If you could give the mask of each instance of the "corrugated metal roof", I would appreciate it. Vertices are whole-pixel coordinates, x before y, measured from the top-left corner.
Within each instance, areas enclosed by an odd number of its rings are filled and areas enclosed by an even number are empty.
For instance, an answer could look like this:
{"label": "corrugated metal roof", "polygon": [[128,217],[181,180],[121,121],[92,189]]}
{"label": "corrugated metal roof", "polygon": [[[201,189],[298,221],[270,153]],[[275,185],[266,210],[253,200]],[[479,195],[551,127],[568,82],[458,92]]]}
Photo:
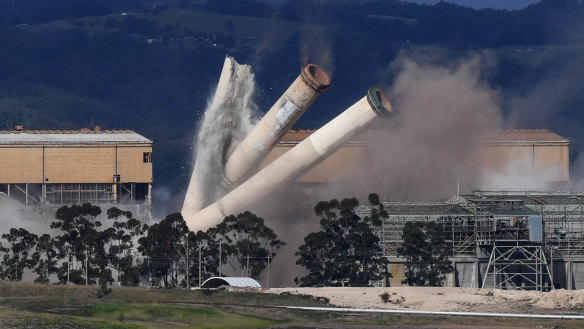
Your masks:
{"label": "corrugated metal roof", "polygon": [[384,202],[385,210],[391,215],[416,215],[420,214],[427,215],[437,215],[441,214],[460,215],[470,214],[470,212],[462,207],[456,204],[428,204],[428,205],[412,203],[413,204],[393,204],[390,202]]}
{"label": "corrugated metal roof", "polygon": [[487,212],[492,215],[499,216],[522,216],[537,215],[538,213],[531,209],[523,205],[515,205],[493,204],[488,205],[478,205],[482,210]]}
{"label": "corrugated metal roof", "polygon": [[281,137],[280,141],[293,141],[297,142],[301,141],[305,139],[317,130],[289,130]]}
{"label": "corrugated metal roof", "polygon": [[[545,129],[509,129],[501,133],[493,136],[485,143],[488,144],[511,143],[531,143],[536,142],[565,143],[569,143],[569,140],[557,134]],[[388,138],[387,131],[378,129],[368,130],[353,138],[352,143],[358,143],[371,142],[375,143]],[[280,138],[280,143],[286,144],[293,142],[300,142],[316,131],[317,130],[290,130]]]}
{"label": "corrugated metal roof", "polygon": [[128,130],[98,130],[98,131],[86,129],[80,130],[45,130],[7,131],[0,131],[0,145],[6,145],[55,144],[59,145],[76,144],[114,144],[118,143],[141,144],[152,144],[152,140],[142,136],[134,131]]}
{"label": "corrugated metal roof", "polygon": [[[496,192],[488,191],[487,193],[478,191],[476,195],[465,195],[464,198],[472,202],[484,202],[488,201],[497,202],[501,202],[507,200],[520,200],[523,204],[530,205],[534,205],[538,204],[543,205],[581,204],[584,204],[584,193],[572,193],[566,192],[563,194],[560,192],[549,192],[551,193],[540,192],[529,194],[523,194],[510,192],[502,193],[498,196]],[[485,193],[485,195],[481,194]]]}
{"label": "corrugated metal roof", "polygon": [[507,143],[528,142],[540,142],[569,143],[569,140],[557,134],[552,132],[545,129],[509,129],[498,135],[493,137],[488,143],[502,143],[509,142]]}
{"label": "corrugated metal roof", "polygon": [[225,285],[236,287],[248,287],[261,288],[261,285],[255,280],[251,278],[247,277],[212,277],[212,278],[205,280],[201,286],[203,288],[216,288]]}

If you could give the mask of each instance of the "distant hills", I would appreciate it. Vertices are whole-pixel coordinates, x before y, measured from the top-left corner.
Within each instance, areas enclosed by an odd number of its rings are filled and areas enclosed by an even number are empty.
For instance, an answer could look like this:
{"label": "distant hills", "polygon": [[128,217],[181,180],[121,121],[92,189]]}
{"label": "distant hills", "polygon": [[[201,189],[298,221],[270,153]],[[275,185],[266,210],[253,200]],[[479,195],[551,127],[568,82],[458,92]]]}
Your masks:
{"label": "distant hills", "polygon": [[399,53],[425,56],[438,65],[452,66],[459,60],[488,50],[493,62],[485,77],[491,86],[499,90],[507,124],[520,128],[547,128],[573,140],[575,158],[584,139],[582,128],[584,95],[581,91],[584,74],[584,7],[578,0],[545,0],[519,11],[475,10],[447,3],[428,6],[396,1],[339,1],[295,0],[276,6],[254,0],[164,1],[113,0],[0,0],[0,129],[9,129],[16,124],[31,128],[75,128],[98,125],[109,129],[130,128],[154,140],[155,186],[162,188],[158,200],[169,202],[169,210],[177,210],[188,181],[192,156],[191,143],[197,123],[217,81],[225,54],[230,54],[239,61],[253,65],[257,83],[257,102],[261,111],[267,110],[299,73],[300,66],[307,61],[324,66],[333,76],[333,88],[318,100],[297,125],[298,128],[317,128],[362,96],[369,86],[389,87],[395,76],[389,65]]}

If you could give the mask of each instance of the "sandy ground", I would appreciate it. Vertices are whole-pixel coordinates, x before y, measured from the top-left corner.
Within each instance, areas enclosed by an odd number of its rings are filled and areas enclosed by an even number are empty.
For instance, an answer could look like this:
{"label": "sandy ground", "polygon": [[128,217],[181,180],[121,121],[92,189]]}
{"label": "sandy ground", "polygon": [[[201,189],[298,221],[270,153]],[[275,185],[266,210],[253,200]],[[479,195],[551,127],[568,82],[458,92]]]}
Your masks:
{"label": "sandy ground", "polygon": [[[274,288],[262,290],[266,293],[272,293],[279,294],[284,292],[328,298],[331,304],[341,307],[385,309],[400,309],[438,311],[462,311],[508,313],[584,314],[584,290],[567,291],[562,289],[544,293],[532,291],[462,288],[406,287],[372,288],[374,287],[356,288],[329,287],[325,288]],[[388,302],[383,302],[380,296],[387,293],[389,297]]]}

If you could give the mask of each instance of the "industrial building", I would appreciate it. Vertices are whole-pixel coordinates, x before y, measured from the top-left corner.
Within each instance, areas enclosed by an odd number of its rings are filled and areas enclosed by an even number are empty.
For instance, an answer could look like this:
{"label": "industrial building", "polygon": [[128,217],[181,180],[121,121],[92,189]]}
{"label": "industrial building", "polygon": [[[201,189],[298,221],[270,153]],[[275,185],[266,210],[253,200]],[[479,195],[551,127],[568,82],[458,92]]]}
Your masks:
{"label": "industrial building", "polygon": [[561,187],[563,183],[569,181],[569,140],[545,129],[509,129],[495,136],[481,145],[479,159],[485,171],[497,173],[504,173],[511,170],[527,178],[536,177],[544,179],[547,183],[554,184]]}
{"label": "industrial building", "polygon": [[97,205],[114,205],[132,210],[138,218],[151,218],[152,208],[152,141],[130,130],[102,130],[97,125],[94,129],[84,128],[77,130],[24,130],[20,125],[13,130],[0,132],[0,192],[18,201],[29,209],[34,209],[39,215],[51,217],[56,209],[64,205],[79,204],[87,202]]}
{"label": "industrial building", "polygon": [[[477,159],[476,163],[480,163],[482,174],[498,173],[519,175],[528,178],[536,178],[561,188],[569,181],[569,140],[545,129],[508,129],[477,145],[476,152]],[[362,174],[361,168],[367,167],[370,160],[366,149],[375,148],[387,148],[390,143],[383,130],[370,130],[354,138],[336,152],[296,180],[299,183],[323,183],[340,182],[344,179],[351,179]],[[314,130],[289,130],[269,153],[259,167],[263,168],[312,134]]]}
{"label": "industrial building", "polygon": [[[452,259],[455,271],[446,282],[449,286],[545,290],[556,288],[584,289],[584,194],[565,192],[481,192],[456,196],[450,200],[438,202],[383,202],[390,216],[377,231],[385,255],[391,261],[392,285],[400,285],[404,277],[404,259],[397,256],[397,249],[402,242],[402,228],[407,221],[433,221],[441,223],[454,252]],[[511,129],[501,132],[478,144],[474,148],[472,165],[478,165],[480,174],[498,174],[537,180],[548,186],[563,188],[569,183],[569,140],[545,129]],[[353,138],[336,152],[296,179],[296,183],[312,187],[319,183],[342,183],[346,180],[355,180],[368,167],[372,148],[383,148],[380,152],[390,152],[384,131],[372,130]],[[266,157],[259,168],[265,167],[314,133],[310,130],[292,130],[285,134]],[[360,215],[365,216],[370,210],[366,205],[357,210]]]}
{"label": "industrial building", "polygon": [[[406,221],[432,221],[441,223],[453,252],[452,260],[455,271],[447,280],[449,286],[519,289],[547,290],[557,288],[584,289],[584,193],[558,192],[500,192],[476,191],[471,194],[458,196],[443,202],[382,202],[389,216],[377,232],[385,255],[391,261],[392,285],[400,285],[404,275],[404,258],[398,257],[397,250],[402,241],[402,229]],[[367,206],[361,206],[357,212],[364,217],[371,209]]]}

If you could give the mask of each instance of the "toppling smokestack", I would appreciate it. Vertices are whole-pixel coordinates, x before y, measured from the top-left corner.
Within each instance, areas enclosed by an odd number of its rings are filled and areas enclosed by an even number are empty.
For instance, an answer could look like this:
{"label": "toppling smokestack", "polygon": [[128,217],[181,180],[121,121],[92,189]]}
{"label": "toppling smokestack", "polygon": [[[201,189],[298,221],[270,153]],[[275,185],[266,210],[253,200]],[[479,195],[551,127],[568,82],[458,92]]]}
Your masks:
{"label": "toppling smokestack", "polygon": [[337,150],[347,141],[362,130],[379,116],[383,117],[393,112],[388,100],[381,90],[372,88],[368,91],[367,95],[317,131],[280,157],[218,201],[191,216],[185,216],[186,223],[192,231],[205,230],[216,225],[228,215],[240,213],[252,206],[275,189],[280,187],[306,172]]}
{"label": "toppling smokestack", "polygon": [[[198,145],[205,144],[220,144],[212,147],[225,147],[225,143],[230,142],[231,134],[221,134],[223,126],[231,126],[235,123],[239,109],[235,103],[245,103],[245,96],[240,95],[245,91],[241,91],[239,85],[244,83],[251,76],[251,66],[238,64],[232,57],[226,56],[218,84],[212,101],[207,110],[197,138]],[[182,215],[194,214],[212,201],[207,199],[214,196],[209,190],[209,185],[218,185],[223,175],[222,168],[218,168],[221,161],[216,159],[218,152],[213,152],[213,157],[197,148],[197,157],[182,209]],[[217,181],[212,181],[215,175],[219,176]],[[247,104],[239,104],[241,108]],[[222,172],[217,174],[218,169]]]}
{"label": "toppling smokestack", "polygon": [[331,79],[323,69],[313,64],[306,64],[301,68],[301,73],[286,91],[256,125],[253,130],[237,147],[229,157],[225,167],[225,186],[229,189],[233,189],[252,174],[259,164],[271,150],[276,143],[296,122],[305,111],[318,97],[322,91],[327,90],[331,84]]}

